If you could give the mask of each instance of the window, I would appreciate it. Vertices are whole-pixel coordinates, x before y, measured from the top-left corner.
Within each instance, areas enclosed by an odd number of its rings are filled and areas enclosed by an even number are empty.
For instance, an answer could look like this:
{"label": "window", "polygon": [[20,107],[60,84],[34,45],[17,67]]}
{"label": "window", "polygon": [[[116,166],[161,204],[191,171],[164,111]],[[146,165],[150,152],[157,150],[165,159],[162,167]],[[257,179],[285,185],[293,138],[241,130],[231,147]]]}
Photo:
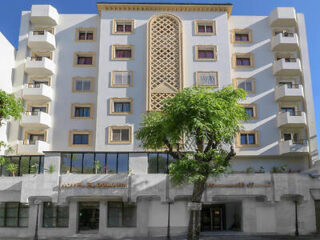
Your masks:
{"label": "window", "polygon": [[200,72],[196,72],[196,85],[199,86],[207,86],[218,87],[218,73],[216,72],[204,72],[198,71]]}
{"label": "window", "polygon": [[74,61],[73,66],[76,67],[90,67],[95,66],[95,62],[96,54],[95,52],[78,52],[74,53]]}
{"label": "window", "polygon": [[232,30],[232,43],[240,44],[247,43],[252,43],[252,30],[250,29],[236,29]]}
{"label": "window", "polygon": [[35,27],[33,30],[33,35],[44,35],[45,33],[46,32],[50,32],[48,33],[54,34],[54,28],[48,27]]}
{"label": "window", "polygon": [[137,219],[136,212],[136,205],[120,202],[108,202],[108,221],[107,223],[108,227],[136,227],[136,217]]}
{"label": "window", "polygon": [[174,161],[174,160],[171,155],[170,155],[167,153],[149,153],[148,156],[148,173],[161,173],[166,174],[169,172],[169,168],[168,167],[170,163]]}
{"label": "window", "polygon": [[96,29],[94,28],[77,28],[76,31],[75,36],[75,40],[81,42],[90,42],[95,41],[96,37]]}
{"label": "window", "polygon": [[45,131],[38,130],[40,131],[34,130],[26,131],[25,130],[24,137],[24,144],[33,145],[37,143],[37,141],[46,141],[46,138],[47,132]]}
{"label": "window", "polygon": [[[35,155],[31,156],[27,156],[23,155],[25,156],[7,156],[5,157],[5,161],[16,165],[17,167],[17,172],[15,172],[15,176],[21,176],[25,174],[39,174],[43,173],[44,167],[44,158],[42,155],[40,156]],[[0,176],[12,176],[13,174],[6,169],[5,165],[1,165],[0,168]]]}
{"label": "window", "polygon": [[129,60],[133,59],[133,45],[113,45],[112,48],[112,60]]}
{"label": "window", "polygon": [[208,45],[204,46],[197,46],[195,47],[196,53],[196,60],[209,61],[216,61],[217,59],[216,46],[213,46]]}
{"label": "window", "polygon": [[29,208],[28,205],[17,202],[4,202],[0,203],[0,227],[28,227],[29,212]]}
{"label": "window", "polygon": [[240,53],[237,53],[233,54],[233,67],[236,68],[250,68],[254,67],[254,63],[253,54],[246,54]]}
{"label": "window", "polygon": [[31,60],[36,61],[42,61],[44,57],[45,58],[52,60],[52,52],[32,52]]}
{"label": "window", "polygon": [[69,131],[69,146],[72,147],[87,147],[91,146],[92,131],[87,130],[83,131],[77,130],[73,130]]}
{"label": "window", "polygon": [[131,71],[113,71],[111,75],[111,87],[127,87],[132,86],[133,82],[133,72]]}
{"label": "window", "polygon": [[110,114],[131,114],[132,112],[132,98],[111,98],[110,101]]}
{"label": "window", "polygon": [[195,35],[216,35],[216,32],[215,21],[209,20],[197,20],[194,22],[195,30]]}
{"label": "window", "polygon": [[282,139],[283,141],[287,141],[292,140],[294,144],[295,143],[298,143],[301,138],[300,139],[300,134],[296,132],[285,132],[283,133],[282,134]]}
{"label": "window", "polygon": [[130,19],[114,19],[113,22],[113,28],[112,33],[115,34],[132,34],[134,30],[134,20]]}
{"label": "window", "polygon": [[71,105],[71,118],[74,119],[92,119],[93,117],[93,104],[89,103],[75,103]]}
{"label": "window", "polygon": [[64,227],[68,227],[69,217],[69,207],[67,206],[57,206],[50,202],[44,202],[43,205],[43,227],[46,228]]}
{"label": "window", "polygon": [[29,79],[28,88],[39,88],[43,85],[51,86],[50,85],[51,80],[50,78],[38,77],[30,77]]}
{"label": "window", "polygon": [[256,80],[252,78],[247,79],[241,78],[236,78],[238,79],[234,79],[234,87],[237,88],[235,89],[240,88],[244,90],[248,93],[255,93],[256,91],[256,86],[255,82]]}
{"label": "window", "polygon": [[29,103],[28,105],[27,103],[27,109],[26,114],[27,114],[35,116],[39,114],[41,112],[48,113],[48,104],[44,105],[37,105],[33,103]]}
{"label": "window", "polygon": [[245,109],[245,110],[248,115],[249,119],[257,119],[257,105],[255,104],[242,104],[242,105]]}
{"label": "window", "polygon": [[132,140],[132,135],[131,137],[132,131],[132,127],[130,126],[113,126],[109,127],[109,144],[131,144]]}
{"label": "window", "polygon": [[61,153],[61,173],[89,173],[87,174],[94,173],[107,174],[116,173],[128,173],[129,167],[129,153],[101,153],[103,152],[95,153],[78,153],[74,152],[72,153]]}
{"label": "window", "polygon": [[75,92],[89,92],[93,91],[94,78],[92,77],[74,77],[72,83],[72,91]]}
{"label": "window", "polygon": [[256,147],[260,145],[259,139],[259,135],[258,131],[241,131],[237,136],[237,147]]}

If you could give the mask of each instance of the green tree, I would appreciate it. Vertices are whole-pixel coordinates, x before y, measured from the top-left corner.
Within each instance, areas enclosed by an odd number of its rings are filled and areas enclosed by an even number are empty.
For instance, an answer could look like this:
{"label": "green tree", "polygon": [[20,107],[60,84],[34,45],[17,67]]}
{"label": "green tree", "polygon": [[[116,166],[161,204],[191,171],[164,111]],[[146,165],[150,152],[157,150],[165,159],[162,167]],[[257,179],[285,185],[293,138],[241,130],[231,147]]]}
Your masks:
{"label": "green tree", "polygon": [[11,118],[11,117],[15,119],[16,120],[21,118],[21,114],[24,110],[22,103],[22,101],[19,97],[17,100],[13,94],[9,94],[4,91],[0,90],[0,127],[3,123],[3,120],[7,120]]}
{"label": "green tree", "polygon": [[207,179],[210,177],[216,177],[226,172],[230,164],[231,158],[235,156],[233,145],[235,136],[241,127],[242,120],[248,119],[248,116],[242,106],[238,102],[246,97],[245,91],[241,89],[234,90],[231,86],[215,91],[209,88],[186,88],[170,99],[163,100],[163,108],[162,112],[150,112],[144,115],[141,127],[137,132],[137,137],[141,142],[144,148],[153,149],[161,149],[165,148],[170,155],[175,159],[169,166],[169,172],[172,182],[177,185],[189,183],[193,184],[192,203],[189,204],[197,207],[190,211],[188,231],[188,239],[191,240],[199,239],[200,231],[200,213],[201,199],[206,186]]}

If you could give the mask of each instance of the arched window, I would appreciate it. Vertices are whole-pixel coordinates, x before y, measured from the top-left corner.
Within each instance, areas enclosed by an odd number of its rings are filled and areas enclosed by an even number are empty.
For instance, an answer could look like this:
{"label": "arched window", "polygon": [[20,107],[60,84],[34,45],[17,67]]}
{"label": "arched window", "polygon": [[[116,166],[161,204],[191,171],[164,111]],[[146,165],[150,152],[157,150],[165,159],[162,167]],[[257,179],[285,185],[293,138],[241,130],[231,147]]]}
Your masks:
{"label": "arched window", "polygon": [[148,28],[148,47],[147,70],[147,111],[161,111],[161,103],[163,99],[174,96],[179,90],[183,88],[182,63],[182,27],[180,19],[173,15],[169,14],[161,14],[153,16],[149,21]]}

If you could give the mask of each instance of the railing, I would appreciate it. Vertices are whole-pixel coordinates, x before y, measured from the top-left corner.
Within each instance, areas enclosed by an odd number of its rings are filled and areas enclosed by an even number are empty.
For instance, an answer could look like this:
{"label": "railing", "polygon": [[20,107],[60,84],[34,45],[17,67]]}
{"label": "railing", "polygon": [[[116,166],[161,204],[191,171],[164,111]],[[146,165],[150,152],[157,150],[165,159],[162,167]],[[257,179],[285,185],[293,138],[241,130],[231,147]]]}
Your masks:
{"label": "railing", "polygon": [[37,31],[33,31],[33,35],[44,35],[45,33],[45,31],[43,30],[35,30]]}
{"label": "railing", "polygon": [[302,111],[288,111],[284,112],[280,112],[280,114],[285,113],[289,113],[290,116],[302,116]]}
{"label": "railing", "polygon": [[290,58],[280,57],[282,58],[277,58],[277,61],[283,59],[285,59],[285,62],[297,62],[297,59],[295,58]]}
{"label": "railing", "polygon": [[283,37],[294,37],[294,33],[284,32],[277,32],[276,31],[275,36],[281,34],[282,34]]}
{"label": "railing", "polygon": [[38,116],[39,115],[41,111],[27,111],[26,110],[25,115],[30,116]]}
{"label": "railing", "polygon": [[28,88],[39,88],[43,85],[49,86],[47,85],[49,84],[43,83],[30,83],[26,86],[28,86]]}
{"label": "railing", "polygon": [[[298,89],[300,86],[300,84],[285,84],[286,87],[290,89]],[[280,85],[279,87],[283,86],[284,85]]]}
{"label": "railing", "polygon": [[50,59],[51,61],[50,57],[42,56],[34,56],[30,58],[32,62],[33,61],[42,61],[44,57],[45,58]]}
{"label": "railing", "polygon": [[308,141],[307,139],[293,139],[292,142],[294,144],[301,145],[305,145],[309,142]]}

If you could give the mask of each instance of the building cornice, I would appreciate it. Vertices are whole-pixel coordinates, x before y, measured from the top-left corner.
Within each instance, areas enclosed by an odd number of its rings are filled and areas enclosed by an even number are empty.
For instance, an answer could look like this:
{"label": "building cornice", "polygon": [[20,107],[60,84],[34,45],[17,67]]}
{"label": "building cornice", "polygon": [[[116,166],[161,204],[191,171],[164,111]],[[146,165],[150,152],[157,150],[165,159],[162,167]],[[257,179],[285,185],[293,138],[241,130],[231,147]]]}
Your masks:
{"label": "building cornice", "polygon": [[97,3],[97,7],[100,15],[102,11],[173,11],[196,12],[227,12],[229,18],[232,10],[232,4],[163,4],[139,3],[141,4],[135,3]]}

